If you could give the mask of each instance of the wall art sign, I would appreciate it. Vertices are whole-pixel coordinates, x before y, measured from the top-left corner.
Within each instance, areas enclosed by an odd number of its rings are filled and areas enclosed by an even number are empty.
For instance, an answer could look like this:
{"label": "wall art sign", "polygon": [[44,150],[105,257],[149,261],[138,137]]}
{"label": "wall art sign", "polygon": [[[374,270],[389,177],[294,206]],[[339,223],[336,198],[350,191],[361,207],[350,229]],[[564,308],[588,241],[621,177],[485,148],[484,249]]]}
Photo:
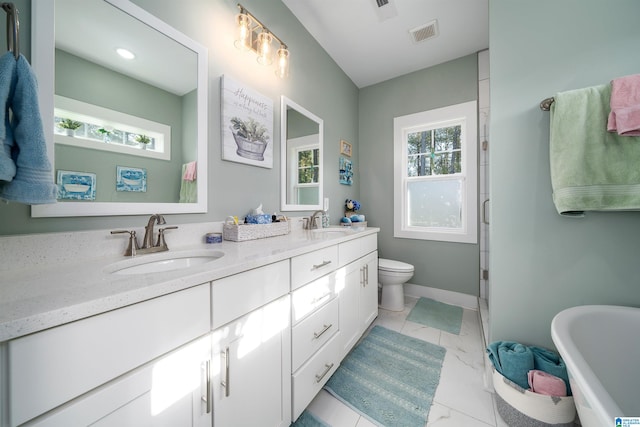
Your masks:
{"label": "wall art sign", "polygon": [[146,192],[147,173],[146,169],[132,167],[116,166],[116,190],[126,192]]}
{"label": "wall art sign", "polygon": [[96,174],[92,173],[71,171],[59,170],[57,172],[57,177],[58,193],[57,198],[63,200],[63,199],[72,200],[95,200],[96,196]]}
{"label": "wall art sign", "polygon": [[273,168],[273,113],[274,105],[273,100],[244,85],[237,82],[227,76],[221,76],[221,101],[222,159],[267,168]]}
{"label": "wall art sign", "polygon": [[339,159],[339,183],[346,185],[352,185],[353,181],[353,175],[352,162],[351,160],[341,156]]}

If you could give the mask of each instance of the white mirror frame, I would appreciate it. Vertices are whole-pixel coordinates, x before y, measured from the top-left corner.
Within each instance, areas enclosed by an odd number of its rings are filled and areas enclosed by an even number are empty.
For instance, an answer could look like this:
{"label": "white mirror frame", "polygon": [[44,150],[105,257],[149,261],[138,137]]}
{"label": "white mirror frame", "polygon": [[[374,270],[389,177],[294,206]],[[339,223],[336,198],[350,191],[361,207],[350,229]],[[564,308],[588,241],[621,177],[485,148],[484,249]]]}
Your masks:
{"label": "white mirror frame", "polygon": [[[309,211],[322,209],[323,204],[323,171],[324,167],[323,152],[323,120],[303,107],[283,95],[281,98],[281,129],[280,127],[281,140],[281,211]],[[312,205],[288,204],[287,201],[287,124],[287,109],[290,107],[315,122],[319,125],[319,146],[320,154],[319,187],[318,204]]]}
{"label": "white mirror frame", "polygon": [[[190,213],[207,213],[207,204],[208,158],[207,154],[208,104],[208,53],[206,48],[175,29],[143,9],[127,0],[103,0],[197,53],[197,150],[198,154],[197,173],[197,203],[131,203],[109,202],[69,202],[32,206],[31,217],[64,217],[130,215],[141,215],[157,213],[169,214]],[[49,159],[54,160],[53,122],[54,118],[54,90],[55,86],[54,63],[55,35],[54,21],[55,11],[55,1],[32,1],[32,65],[38,80],[38,94]],[[55,165],[53,169],[55,183]]]}

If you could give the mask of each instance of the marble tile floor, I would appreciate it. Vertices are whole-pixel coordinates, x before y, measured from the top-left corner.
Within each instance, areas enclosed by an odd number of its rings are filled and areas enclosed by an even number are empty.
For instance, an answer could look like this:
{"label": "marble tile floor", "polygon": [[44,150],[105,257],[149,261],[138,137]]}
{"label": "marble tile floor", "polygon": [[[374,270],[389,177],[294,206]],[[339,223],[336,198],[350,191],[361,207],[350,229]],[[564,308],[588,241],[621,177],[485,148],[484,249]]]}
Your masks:
{"label": "marble tile floor", "polygon": [[[483,362],[484,354],[478,312],[474,310],[464,309],[460,335],[455,335],[405,320],[418,299],[406,296],[404,312],[393,312],[380,309],[378,317],[374,323],[383,327],[445,347],[447,351],[442,368],[440,380],[425,427],[457,427],[461,426],[472,427],[508,427],[497,412],[493,393],[487,390],[483,381]],[[335,398],[323,389],[306,409],[333,427],[375,427],[372,423]]]}

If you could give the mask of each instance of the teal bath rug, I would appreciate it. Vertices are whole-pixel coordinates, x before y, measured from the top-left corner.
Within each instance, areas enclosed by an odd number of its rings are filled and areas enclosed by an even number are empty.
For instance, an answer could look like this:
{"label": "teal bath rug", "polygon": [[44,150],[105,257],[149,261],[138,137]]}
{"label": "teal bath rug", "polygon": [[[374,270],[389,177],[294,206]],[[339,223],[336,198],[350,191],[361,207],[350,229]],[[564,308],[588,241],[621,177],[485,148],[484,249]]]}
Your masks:
{"label": "teal bath rug", "polygon": [[289,426],[291,427],[331,427],[326,423],[321,420],[309,411],[305,410],[302,413],[294,423]]}
{"label": "teal bath rug", "polygon": [[338,369],[325,385],[326,390],[377,425],[382,426],[424,427],[439,380],[442,364],[446,350],[439,346],[395,332],[376,325],[370,332],[347,356]]}
{"label": "teal bath rug", "polygon": [[459,335],[461,327],[463,312],[463,308],[443,303],[427,298],[420,298],[409,314],[406,320],[445,331],[454,334]]}

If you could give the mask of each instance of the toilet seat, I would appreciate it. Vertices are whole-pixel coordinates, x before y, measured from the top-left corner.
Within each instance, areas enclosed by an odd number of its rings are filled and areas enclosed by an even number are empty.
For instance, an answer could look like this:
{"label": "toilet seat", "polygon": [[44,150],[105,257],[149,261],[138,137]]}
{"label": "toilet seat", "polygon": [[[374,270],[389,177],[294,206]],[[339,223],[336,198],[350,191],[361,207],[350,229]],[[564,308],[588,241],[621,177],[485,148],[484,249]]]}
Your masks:
{"label": "toilet seat", "polygon": [[407,272],[414,272],[414,266],[400,261],[378,258],[378,269],[383,271],[394,272],[400,272],[398,273]]}

